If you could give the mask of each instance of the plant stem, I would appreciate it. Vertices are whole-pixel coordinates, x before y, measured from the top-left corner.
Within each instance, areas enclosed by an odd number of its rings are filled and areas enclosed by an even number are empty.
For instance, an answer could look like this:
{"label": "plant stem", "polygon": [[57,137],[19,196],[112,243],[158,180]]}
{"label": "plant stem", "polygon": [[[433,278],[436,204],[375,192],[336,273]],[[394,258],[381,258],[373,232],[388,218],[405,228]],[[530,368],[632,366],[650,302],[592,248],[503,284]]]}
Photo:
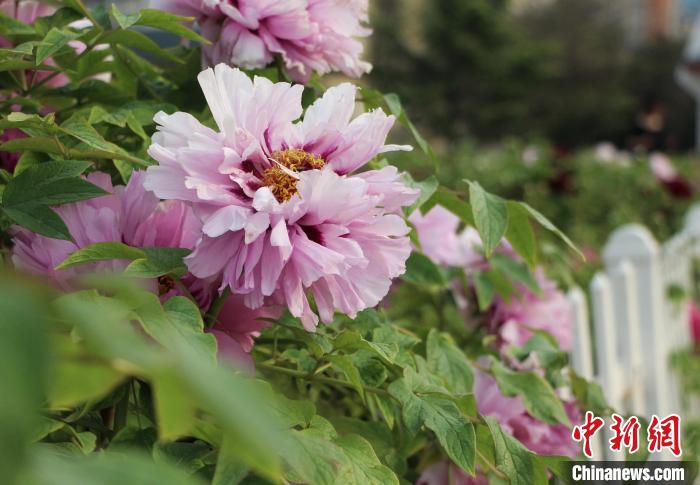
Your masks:
{"label": "plant stem", "polygon": [[129,403],[130,395],[128,387],[121,400],[116,404],[115,409],[113,431],[113,436],[126,426],[129,407]]}
{"label": "plant stem", "polygon": [[[305,372],[258,362],[255,367],[262,369],[312,381],[348,388],[355,390],[356,388],[351,382],[319,375],[311,375]],[[362,385],[364,390],[371,393],[390,396],[389,392],[387,390],[375,387]]]}
{"label": "plant stem", "polygon": [[212,303],[205,317],[205,327],[210,328],[217,323],[218,316],[221,310],[223,305],[230,295],[230,289],[227,287]]}

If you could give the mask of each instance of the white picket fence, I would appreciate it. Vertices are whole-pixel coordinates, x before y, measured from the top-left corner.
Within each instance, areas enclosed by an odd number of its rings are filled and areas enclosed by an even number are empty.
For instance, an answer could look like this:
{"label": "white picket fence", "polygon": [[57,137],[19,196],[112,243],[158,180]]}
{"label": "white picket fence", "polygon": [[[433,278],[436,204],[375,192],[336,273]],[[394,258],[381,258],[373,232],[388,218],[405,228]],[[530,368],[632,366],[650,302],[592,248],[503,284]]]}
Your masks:
{"label": "white picket fence", "polygon": [[[603,251],[604,269],[595,275],[590,285],[590,304],[581,288],[571,289],[569,296],[575,323],[575,336],[572,351],[572,366],[579,374],[600,384],[609,403],[620,413],[649,418],[655,414],[661,418],[674,413],[686,420],[691,412],[700,410],[700,406],[684,406],[677,378],[670,366],[669,358],[672,351],[689,345],[691,337],[686,306],[670,299],[667,289],[673,285],[691,291],[693,259],[700,256],[700,205],[696,205],[687,213],[683,230],[661,245],[644,226],[637,224],[624,225],[612,233]],[[606,433],[600,433],[594,447],[594,459],[622,459],[624,454],[610,452],[608,446],[610,417],[604,417],[606,421]],[[640,429],[640,445],[646,446],[646,429]],[[653,456],[657,459],[672,459],[670,452]]]}

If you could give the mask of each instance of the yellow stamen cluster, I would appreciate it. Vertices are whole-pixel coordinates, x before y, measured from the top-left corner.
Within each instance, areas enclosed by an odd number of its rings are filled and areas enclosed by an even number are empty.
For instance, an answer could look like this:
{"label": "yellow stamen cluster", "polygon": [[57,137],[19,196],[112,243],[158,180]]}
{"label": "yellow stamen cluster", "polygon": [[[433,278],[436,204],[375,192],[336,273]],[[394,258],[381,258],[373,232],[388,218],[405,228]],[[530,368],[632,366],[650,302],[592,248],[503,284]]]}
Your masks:
{"label": "yellow stamen cluster", "polygon": [[284,202],[290,199],[297,191],[297,179],[281,168],[280,165],[288,169],[293,172],[301,172],[306,170],[321,169],[325,164],[322,158],[318,156],[300,149],[291,148],[274,152],[271,156],[273,166],[264,171],[262,181],[264,185],[270,188],[276,199],[280,202]]}

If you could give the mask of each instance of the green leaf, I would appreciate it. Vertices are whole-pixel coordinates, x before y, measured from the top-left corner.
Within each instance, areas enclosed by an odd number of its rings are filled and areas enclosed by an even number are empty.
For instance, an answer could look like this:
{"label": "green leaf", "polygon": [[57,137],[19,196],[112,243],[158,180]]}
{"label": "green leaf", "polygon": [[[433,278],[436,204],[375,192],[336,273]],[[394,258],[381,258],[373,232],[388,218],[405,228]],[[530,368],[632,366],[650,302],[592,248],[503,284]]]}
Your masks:
{"label": "green leaf", "polygon": [[141,249],[147,258],[139,258],[133,261],[124,271],[126,275],[144,278],[153,278],[168,274],[173,274],[179,277],[186,273],[187,269],[182,259],[189,254],[192,250],[180,248],[171,248],[150,247]]}
{"label": "green leaf", "polygon": [[408,177],[407,184],[411,187],[416,188],[420,190],[420,194],[416,202],[404,211],[408,214],[410,214],[420,207],[430,199],[439,187],[439,183],[437,179],[433,174],[427,178],[419,182],[413,180]]}
{"label": "green leaf", "polygon": [[53,364],[51,371],[51,378],[48,393],[48,399],[51,406],[59,408],[73,406],[87,400],[101,398],[118,385],[123,379],[123,375],[105,364],[76,356],[72,358],[64,358]]}
{"label": "green leaf", "polygon": [[0,35],[4,36],[25,35],[35,35],[35,31],[32,26],[18,20],[13,17],[9,16],[5,12],[0,12]]}
{"label": "green leaf", "polygon": [[104,242],[100,243],[96,243],[83,247],[72,253],[62,262],[55,269],[61,269],[71,267],[77,265],[90,263],[98,261],[110,260],[114,259],[121,260],[137,260],[146,257],[145,252],[139,248],[135,248],[119,242]]}
{"label": "green leaf", "polygon": [[25,207],[3,208],[5,214],[18,224],[32,231],[47,237],[71,241],[72,237],[66,225],[57,214],[48,207],[40,206],[34,207]]}
{"label": "green leaf", "polygon": [[505,233],[508,225],[508,213],[506,203],[503,199],[487,192],[476,182],[469,181],[469,187],[470,199],[475,225],[480,235],[486,256],[490,257],[496,247],[499,244]]}
{"label": "green leaf", "polygon": [[399,485],[399,480],[395,473],[389,468],[381,463],[370,443],[362,437],[355,434],[351,434],[336,439],[335,444],[341,448],[345,458],[344,463],[339,472],[336,483],[352,485],[363,485],[367,484],[380,485]]}
{"label": "green leaf", "polygon": [[510,256],[506,254],[494,254],[491,259],[491,265],[493,269],[499,271],[514,281],[523,284],[535,294],[540,294],[541,290],[538,283],[532,273],[526,265],[515,260]]}
{"label": "green leaf", "polygon": [[2,324],[0,324],[0,385],[5,398],[0,400],[0,467],[5,483],[15,483],[19,471],[27,462],[27,447],[43,425],[40,412],[44,402],[44,386],[47,380],[48,360],[47,330],[48,326],[46,306],[36,289],[29,287],[19,279],[10,277],[7,271],[0,275],[0,307],[2,311]]}
{"label": "green leaf", "polygon": [[0,144],[0,151],[9,152],[32,151],[55,154],[62,154],[61,148],[56,139],[42,136],[40,137],[19,138],[10,140]]}
{"label": "green leaf", "polygon": [[526,203],[520,202],[521,206],[525,208],[532,217],[543,227],[556,235],[563,241],[584,261],[586,260],[585,256],[567,236],[542,214],[538,211]]}
{"label": "green leaf", "polygon": [[535,235],[528,216],[528,211],[519,203],[512,201],[507,201],[508,219],[508,227],[506,231],[506,238],[515,250],[531,268],[537,264],[537,248]]}
{"label": "green leaf", "polygon": [[430,209],[436,205],[440,205],[454,214],[464,223],[470,226],[475,226],[471,205],[469,203],[462,200],[455,194],[446,190],[445,188],[439,187],[428,201],[420,207],[423,213],[427,213]]}
{"label": "green leaf", "polygon": [[132,485],[152,485],[156,476],[159,483],[163,483],[183,485],[201,485],[202,482],[186,472],[167,462],[155,462],[151,457],[132,452],[114,452],[104,451],[83,456],[54,452],[42,447],[36,447],[32,454],[32,465],[28,473],[28,482],[58,485],[73,485],[79,483],[87,483],[107,485],[121,485],[125,483]]}
{"label": "green leaf", "polygon": [[432,387],[422,383],[412,369],[407,368],[404,377],[393,382],[388,389],[390,394],[401,403],[403,420],[409,430],[415,431],[419,426],[423,425],[434,432],[442,447],[454,463],[467,472],[474,474],[474,467],[476,451],[475,444],[476,439],[473,425],[467,421],[454,401],[447,396],[443,396]]}
{"label": "green leaf", "polygon": [[577,401],[582,409],[590,410],[599,415],[610,415],[611,409],[606,400],[602,389],[598,383],[594,382],[590,382],[577,374],[572,370],[570,370],[571,389]]}
{"label": "green leaf", "polygon": [[37,48],[35,61],[36,65],[40,65],[47,58],[55,54],[69,42],[76,39],[81,36],[81,34],[65,29],[58,29],[54,27],[47,34]]}
{"label": "green leaf", "polygon": [[333,367],[343,373],[348,380],[358,392],[363,401],[365,401],[365,396],[363,383],[358,369],[354,364],[351,358],[345,355],[327,355],[327,360],[332,363]]}
{"label": "green leaf", "polygon": [[436,171],[439,170],[440,163],[429,144],[420,134],[407,115],[401,104],[399,97],[393,93],[384,95],[384,99],[390,111],[400,123],[408,128],[421,149],[427,156],[434,166]]}
{"label": "green leaf", "polygon": [[105,35],[102,40],[105,43],[122,45],[130,48],[139,50],[180,64],[184,63],[184,61],[163,49],[155,42],[143,33],[133,30],[115,30]]}
{"label": "green leaf", "polygon": [[504,395],[509,397],[520,395],[527,410],[535,418],[550,424],[563,424],[572,426],[561,402],[550,385],[541,376],[534,372],[514,372],[503,366],[500,362],[493,360],[491,369],[501,391]]}
{"label": "green leaf", "polygon": [[189,394],[183,390],[177,375],[170,372],[162,372],[154,383],[154,401],[155,413],[158,425],[158,436],[163,441],[175,440],[189,434],[194,426],[196,406]]}
{"label": "green leaf", "polygon": [[544,466],[538,461],[536,456],[528,450],[517,440],[502,430],[495,418],[491,417],[484,417],[492,435],[494,444],[496,466],[499,471],[506,475],[512,485],[546,485],[548,481]]}
{"label": "green leaf", "polygon": [[78,178],[67,178],[50,181],[41,181],[34,186],[28,185],[31,181],[36,179],[29,174],[36,169],[40,170],[43,164],[25,170],[9,183],[3,195],[3,206],[7,208],[45,206],[54,206],[93,198],[110,194],[101,188],[85,180]]}
{"label": "green leaf", "polygon": [[138,25],[151,27],[166,31],[187,39],[196,41],[205,44],[211,44],[209,41],[192,30],[182,25],[182,22],[190,22],[195,19],[192,17],[183,17],[159,10],[147,9],[143,9],[140,13],[140,17],[136,23]]}
{"label": "green leaf", "polygon": [[446,333],[442,333],[433,328],[428,335],[426,346],[428,369],[434,374],[442,378],[450,389],[456,393],[461,394],[466,394],[472,392],[474,377],[472,368],[466,356],[455,344],[451,336]]}
{"label": "green leaf", "polygon": [[357,331],[344,331],[335,338],[333,344],[335,349],[344,351],[355,350],[366,350],[376,355],[385,363],[389,365],[395,364],[395,358],[398,353],[398,346],[393,343],[387,344],[371,342],[365,339]]}
{"label": "green leaf", "polygon": [[243,465],[235,457],[236,444],[225,438],[218,455],[215,472],[212,481],[212,485],[234,485],[239,484],[244,477],[248,474],[249,468]]}
{"label": "green leaf", "polygon": [[434,263],[426,256],[417,252],[412,252],[406,263],[406,272],[400,277],[404,280],[418,285],[435,286],[442,288],[447,286],[448,282],[441,268]]}
{"label": "green leaf", "polygon": [[119,10],[116,4],[112,4],[110,11],[110,13],[114,18],[122,29],[127,29],[136,23],[140,19],[141,15],[138,11],[125,15]]}
{"label": "green leaf", "polygon": [[37,206],[56,205],[97,197],[108,193],[99,187],[75,176],[81,173],[89,166],[89,162],[69,161],[55,161],[32,165],[11,180],[3,194],[2,201],[4,208],[21,208],[25,209]]}
{"label": "green leaf", "polygon": [[495,294],[495,288],[492,282],[491,278],[489,278],[488,272],[475,272],[473,278],[478,306],[481,311],[486,311],[493,301]]}

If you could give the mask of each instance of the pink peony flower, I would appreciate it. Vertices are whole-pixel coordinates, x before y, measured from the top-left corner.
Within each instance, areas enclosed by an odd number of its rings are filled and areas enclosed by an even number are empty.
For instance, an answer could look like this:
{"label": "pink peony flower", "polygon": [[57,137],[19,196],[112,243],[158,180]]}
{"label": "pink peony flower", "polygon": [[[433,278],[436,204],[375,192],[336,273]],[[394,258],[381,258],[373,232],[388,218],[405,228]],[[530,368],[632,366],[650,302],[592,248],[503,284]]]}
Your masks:
{"label": "pink peony flower", "polygon": [[247,308],[243,303],[242,297],[238,295],[231,295],[224,304],[218,316],[217,323],[208,331],[216,337],[219,350],[219,355],[223,358],[250,370],[255,369],[250,355],[254,342],[254,337],[260,336],[260,330],[270,325],[269,323],[261,318],[279,318],[282,312],[279,308],[271,307],[254,310]]}
{"label": "pink peony flower", "polygon": [[678,177],[678,174],[671,161],[666,155],[658,152],[653,152],[649,158],[649,162],[652,173],[661,181],[671,181]]}
{"label": "pink peony flower", "polygon": [[[160,203],[157,198],[143,188],[144,172],[134,172],[127,186],[112,186],[109,174],[93,172],[86,179],[112,194],[55,207],[73,237],[74,241],[54,239],[39,235],[21,227],[14,227],[12,261],[16,266],[34,274],[48,277],[64,290],[73,290],[76,275],[87,272],[121,271],[128,265],[129,261],[109,260],[58,270],[54,269],[72,252],[94,243],[117,241],[136,247],[148,246],[193,248],[201,229],[201,224],[185,204],[175,201]],[[207,307],[213,295],[212,285],[199,281],[187,274],[183,280],[188,283],[202,307]],[[176,294],[172,282],[165,277],[147,282],[150,289],[166,297]]]}
{"label": "pink peony flower", "polygon": [[[502,394],[495,380],[491,376],[476,370],[474,392],[479,413],[485,416],[494,417],[505,431],[509,432],[525,446],[533,452],[544,455],[557,455],[575,457],[578,453],[578,445],[572,440],[570,435],[571,431],[567,426],[560,424],[553,425],[539,421],[530,415],[525,409],[520,396],[512,397],[507,397]],[[565,402],[564,407],[572,423],[577,423],[581,421],[580,411],[573,403]]]}
{"label": "pink peony flower", "polygon": [[540,267],[535,272],[535,277],[542,291],[542,296],[537,295],[525,287],[520,287],[519,295],[510,299],[509,303],[500,298],[496,302],[492,319],[492,326],[498,334],[503,344],[520,346],[524,345],[532,335],[532,330],[542,330],[551,334],[557,341],[562,350],[570,350],[572,342],[573,322],[571,308],[565,295],[558,288],[555,282],[549,279]]}
{"label": "pink peony flower", "polygon": [[[21,152],[8,152],[2,151],[0,154],[0,168],[13,172],[21,156]],[[0,135],[0,143],[2,143],[21,138],[25,138],[27,136],[22,131],[16,128],[5,128]]]}
{"label": "pink peony flower", "polygon": [[203,35],[213,43],[202,47],[204,64],[211,66],[222,63],[249,69],[264,67],[272,62],[277,54],[281,56],[287,69],[297,81],[306,82],[312,71],[322,74],[338,70],[350,76],[358,77],[370,70],[372,65],[361,60],[363,45],[357,38],[369,35],[371,31],[364,26],[368,20],[368,0],[237,0],[160,0],[155,3],[158,8],[197,18]]}
{"label": "pink peony flower", "polygon": [[355,88],[348,83],[330,89],[307,110],[303,121],[293,122],[302,115],[301,96],[303,86],[271,82],[264,78],[249,79],[243,72],[221,64],[200,74],[199,80],[219,130],[207,128],[190,115],[180,112],[170,115],[160,112],[155,118],[159,126],[148,153],[161,163],[148,169],[145,186],[161,198],[188,201],[203,222],[203,235],[186,261],[191,272],[199,278],[221,277],[223,287],[244,295],[249,308],[262,307],[267,297],[288,307],[312,331],[319,321],[304,292],[310,289],[323,322],[331,322],[335,309],[353,317],[358,311],[376,305],[388,292],[392,279],[403,273],[410,250],[407,225],[394,209],[410,203],[419,195],[400,183],[400,175],[393,166],[351,175],[377,154],[406,147],[383,144],[395,118],[377,110],[350,119],[355,108]]}
{"label": "pink peony flower", "polygon": [[458,217],[440,205],[436,205],[423,215],[417,210],[410,215],[409,220],[415,227],[421,246],[422,252],[437,264],[456,267],[475,268],[484,264],[486,259],[475,249],[481,245],[481,239],[476,229],[467,226],[463,231],[458,232],[460,221]]}

